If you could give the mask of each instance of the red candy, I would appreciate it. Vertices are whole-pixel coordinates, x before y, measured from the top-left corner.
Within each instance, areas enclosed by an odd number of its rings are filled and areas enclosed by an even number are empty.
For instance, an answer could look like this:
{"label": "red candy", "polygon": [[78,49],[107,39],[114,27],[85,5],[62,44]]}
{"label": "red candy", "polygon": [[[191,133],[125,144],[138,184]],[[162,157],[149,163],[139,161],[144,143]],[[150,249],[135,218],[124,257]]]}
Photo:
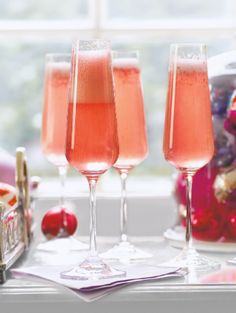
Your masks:
{"label": "red candy", "polygon": [[63,218],[63,216],[62,211],[60,207],[54,207],[49,210],[44,216],[42,220],[41,227],[41,229],[44,235],[49,239],[59,236],[64,237],[66,237],[74,234],[76,230],[77,226],[77,219],[74,213],[65,209],[64,210],[65,218]]}

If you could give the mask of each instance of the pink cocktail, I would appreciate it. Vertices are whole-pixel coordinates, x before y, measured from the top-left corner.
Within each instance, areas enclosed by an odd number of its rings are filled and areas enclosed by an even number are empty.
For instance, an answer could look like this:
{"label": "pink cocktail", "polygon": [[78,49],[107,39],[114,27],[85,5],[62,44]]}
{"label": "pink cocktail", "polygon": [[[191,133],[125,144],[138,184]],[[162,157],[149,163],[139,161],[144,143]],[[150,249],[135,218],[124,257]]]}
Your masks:
{"label": "pink cocktail", "polygon": [[[44,86],[44,93],[43,112],[41,136],[41,145],[44,154],[50,162],[58,168],[60,180],[60,201],[58,206],[47,213],[49,216],[54,214],[55,210],[61,214],[60,223],[54,220],[55,227],[59,231],[56,237],[60,238],[68,236],[72,234],[69,230],[69,222],[68,220],[71,216],[76,222],[76,218],[73,213],[66,210],[64,197],[65,181],[67,172],[68,162],[65,156],[67,123],[68,99],[68,89],[70,76],[71,60],[70,54],[51,53],[46,55]],[[78,241],[73,242],[71,238],[71,244],[79,250],[87,248],[88,246]],[[63,244],[58,243],[53,245],[59,247],[57,250],[63,251]],[[41,249],[48,249],[46,242],[43,247],[41,243]],[[68,238],[67,247],[69,249],[70,242]],[[43,230],[46,227],[42,227]]]}
{"label": "pink cocktail", "polygon": [[164,144],[163,148],[165,158],[173,165],[181,171],[195,171],[207,164],[212,158],[214,151],[213,133],[208,82],[208,77],[206,63],[202,60],[180,60],[176,67],[172,63],[170,66],[166,116],[165,125]]}
{"label": "pink cocktail", "polygon": [[114,52],[113,57],[113,69],[115,92],[117,123],[119,146],[119,156],[114,166],[120,175],[122,188],[121,195],[120,223],[121,231],[121,236],[120,243],[101,255],[105,258],[131,260],[144,259],[150,257],[151,255],[137,248],[129,242],[127,232],[127,219],[128,217],[126,195],[126,182],[128,174],[134,167],[138,165],[146,158],[148,151],[143,96],[140,73],[140,67],[137,52]]}
{"label": "pink cocktail", "polygon": [[[47,57],[45,71],[44,98],[44,104],[42,128],[41,139],[41,143],[43,151],[49,161],[57,166],[67,166],[67,161],[65,157],[65,145],[67,118],[68,94],[68,86],[70,74],[70,55],[56,55],[49,54]],[[58,58],[62,58],[60,62]]]}
{"label": "pink cocktail", "polygon": [[187,213],[186,220],[186,246],[180,254],[173,260],[172,265],[177,266],[186,267],[190,270],[206,270],[218,267],[219,263],[211,260],[197,253],[193,246],[192,239],[192,225],[191,221],[192,217],[192,178],[196,171],[201,168],[209,162],[213,156],[214,150],[214,144],[208,81],[206,51],[206,47],[201,44],[178,44],[171,46],[170,54],[169,75],[168,90],[166,108],[163,148],[165,159],[182,172],[186,182],[186,209]]}
{"label": "pink cocktail", "polygon": [[121,58],[113,58],[113,69],[115,88],[116,108],[118,124],[119,152],[119,156],[114,166],[116,169],[122,172],[128,171],[142,162],[147,157],[147,141],[144,111],[143,94],[141,85],[140,68],[138,60],[136,57]]}
{"label": "pink cocktail", "polygon": [[96,184],[101,174],[107,171],[117,160],[119,149],[117,134],[117,129],[111,60],[109,43],[106,41],[93,40],[89,41],[79,41],[74,45],[72,53],[72,74],[70,84],[66,152],[67,161],[87,178],[90,190],[90,247],[89,254],[85,260],[76,267],[68,271],[61,273],[61,277],[67,279],[95,279],[112,277],[117,276],[124,276],[125,272],[113,268],[104,262],[98,255],[96,241]]}
{"label": "pink cocktail", "polygon": [[114,99],[112,77],[109,71],[110,61],[110,55],[108,50],[96,51],[81,51],[78,55],[78,66],[77,87],[79,91],[76,95],[74,93],[70,98],[68,112],[68,132],[66,154],[69,163],[88,178],[93,178],[97,180],[99,176],[109,169],[113,165],[117,158],[119,149],[118,145],[116,120]]}

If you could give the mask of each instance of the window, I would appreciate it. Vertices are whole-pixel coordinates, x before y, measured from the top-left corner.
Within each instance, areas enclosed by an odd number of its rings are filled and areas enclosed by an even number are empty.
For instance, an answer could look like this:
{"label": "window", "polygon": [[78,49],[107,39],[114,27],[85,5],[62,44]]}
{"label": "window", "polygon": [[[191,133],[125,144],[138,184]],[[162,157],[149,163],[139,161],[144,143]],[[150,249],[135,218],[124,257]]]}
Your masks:
{"label": "window", "polygon": [[144,0],[136,0],[133,6],[129,0],[111,1],[105,0],[106,6],[105,4],[107,19],[111,21],[117,20],[128,21],[130,22],[143,20],[148,21],[156,21],[170,19],[172,20],[177,19],[211,19],[229,17],[234,18],[235,3],[232,0],[218,1],[216,6],[215,0],[210,0],[206,1],[202,0],[197,1],[195,0],[182,0],[178,1],[168,0],[164,1],[156,0],[149,0],[148,3]]}
{"label": "window", "polygon": [[29,20],[78,20],[84,20],[88,18],[89,12],[89,6],[87,0],[68,0],[59,4],[57,0],[53,0],[49,1],[45,0],[38,1],[30,0],[21,0],[20,2],[16,0],[7,1],[1,0],[0,2],[1,6],[0,17],[1,20],[22,20],[20,21]]}
{"label": "window", "polygon": [[236,8],[235,0],[220,0],[216,3],[212,0],[184,0],[180,1],[142,0],[131,1],[125,0],[114,1],[110,0],[69,0],[65,2],[51,1],[16,0],[8,1],[0,0],[0,93],[0,146],[13,154],[16,147],[21,145],[26,147],[32,174],[49,175],[56,172],[54,167],[49,164],[41,152],[40,145],[40,133],[44,70],[44,57],[46,52],[69,52],[74,38],[89,38],[100,37],[110,39],[112,43],[113,49],[139,49],[141,62],[149,145],[149,156],[134,172],[137,176],[141,173],[147,175],[165,175],[171,173],[172,169],[163,159],[162,152],[162,133],[166,91],[169,44],[173,42],[206,42],[208,46],[208,55],[211,56],[234,48],[236,23],[234,19]]}

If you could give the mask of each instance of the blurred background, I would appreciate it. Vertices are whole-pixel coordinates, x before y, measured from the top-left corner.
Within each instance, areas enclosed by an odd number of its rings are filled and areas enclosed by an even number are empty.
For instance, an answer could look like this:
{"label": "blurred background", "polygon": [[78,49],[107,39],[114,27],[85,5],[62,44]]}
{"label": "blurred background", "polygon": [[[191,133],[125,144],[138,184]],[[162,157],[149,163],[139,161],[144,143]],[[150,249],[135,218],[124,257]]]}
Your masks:
{"label": "blurred background", "polygon": [[[235,34],[236,26],[236,0],[178,0],[148,0],[121,0],[117,1],[107,0],[69,0],[65,1],[49,0],[36,1],[32,0],[0,0],[0,141],[0,147],[14,155],[16,146],[26,146],[31,175],[39,175],[43,177],[57,177],[57,172],[55,166],[51,165],[42,154],[40,144],[41,115],[43,95],[44,63],[45,54],[49,52],[71,52],[71,44],[74,39],[104,38],[112,40],[112,49],[140,49],[140,56],[149,146],[149,157],[133,171],[132,175],[140,184],[139,188],[142,189],[142,182],[145,181],[147,190],[153,189],[152,180],[158,177],[168,177],[173,171],[169,164],[163,159],[162,150],[162,141],[168,66],[169,44],[173,42],[205,42],[208,46],[208,57],[236,48]],[[114,172],[109,172],[109,178],[119,179]],[[70,170],[71,177],[77,175],[74,170]]]}

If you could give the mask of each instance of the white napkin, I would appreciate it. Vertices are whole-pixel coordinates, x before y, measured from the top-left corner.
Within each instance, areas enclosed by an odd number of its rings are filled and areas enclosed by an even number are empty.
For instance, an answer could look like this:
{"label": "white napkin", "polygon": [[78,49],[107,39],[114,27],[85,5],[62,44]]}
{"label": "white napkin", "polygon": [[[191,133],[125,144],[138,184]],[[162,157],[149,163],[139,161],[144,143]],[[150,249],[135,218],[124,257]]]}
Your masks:
{"label": "white napkin", "polygon": [[102,297],[112,292],[119,287],[124,286],[131,283],[142,281],[152,280],[156,280],[169,277],[181,277],[185,274],[181,269],[177,268],[164,267],[158,266],[139,264],[131,264],[124,266],[118,268],[126,271],[126,277],[118,277],[105,279],[93,280],[76,280],[64,279],[60,277],[60,273],[70,269],[70,267],[66,266],[35,266],[16,269],[11,270],[14,276],[21,277],[33,276],[43,278],[62,285],[71,289],[77,293],[83,300],[90,302]]}

